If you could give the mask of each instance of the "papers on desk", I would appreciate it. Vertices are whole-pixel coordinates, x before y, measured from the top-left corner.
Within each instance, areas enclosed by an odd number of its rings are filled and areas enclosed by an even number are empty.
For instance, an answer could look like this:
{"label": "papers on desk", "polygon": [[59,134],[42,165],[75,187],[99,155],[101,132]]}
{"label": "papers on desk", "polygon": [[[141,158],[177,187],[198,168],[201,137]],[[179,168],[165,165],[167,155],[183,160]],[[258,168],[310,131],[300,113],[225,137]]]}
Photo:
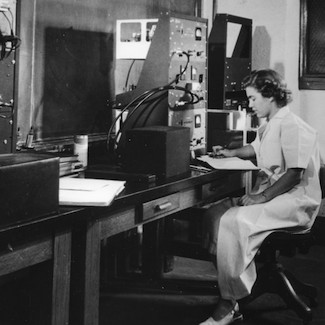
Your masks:
{"label": "papers on desk", "polygon": [[207,155],[203,155],[203,156],[197,158],[197,159],[206,163],[214,169],[233,170],[258,170],[259,168],[254,165],[250,160],[246,160],[238,158],[239,157],[223,158],[214,158]]}
{"label": "papers on desk", "polygon": [[110,205],[116,196],[123,190],[125,185],[125,181],[106,180],[98,179],[77,178],[69,177],[60,178],[59,191],[59,204],[62,205],[87,206],[106,206]]}

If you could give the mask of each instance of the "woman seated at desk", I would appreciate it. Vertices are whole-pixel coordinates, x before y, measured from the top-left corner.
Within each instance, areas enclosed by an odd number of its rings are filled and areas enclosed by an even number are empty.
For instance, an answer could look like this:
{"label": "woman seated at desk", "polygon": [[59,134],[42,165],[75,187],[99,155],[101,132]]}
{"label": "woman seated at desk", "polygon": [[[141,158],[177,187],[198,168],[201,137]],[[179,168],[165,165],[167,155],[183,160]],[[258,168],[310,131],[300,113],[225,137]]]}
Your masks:
{"label": "woman seated at desk", "polygon": [[251,193],[238,198],[224,200],[208,209],[205,218],[205,244],[212,256],[217,269],[220,298],[212,316],[200,325],[224,325],[232,323],[242,317],[239,311],[237,300],[241,299],[249,295],[256,279],[256,270],[254,258],[264,239],[273,231],[281,229],[293,232],[302,232],[310,229],[316,217],[321,200],[321,192],[318,174],[320,165],[319,151],[316,132],[301,119],[290,111],[287,105],[291,100],[291,93],[287,88],[285,82],[278,73],[272,70],[262,70],[253,72],[243,80],[249,102],[249,105],[259,118],[266,118],[266,123],[259,127],[256,138],[251,144],[232,150],[217,147],[217,154],[227,157],[256,158],[260,170]]}

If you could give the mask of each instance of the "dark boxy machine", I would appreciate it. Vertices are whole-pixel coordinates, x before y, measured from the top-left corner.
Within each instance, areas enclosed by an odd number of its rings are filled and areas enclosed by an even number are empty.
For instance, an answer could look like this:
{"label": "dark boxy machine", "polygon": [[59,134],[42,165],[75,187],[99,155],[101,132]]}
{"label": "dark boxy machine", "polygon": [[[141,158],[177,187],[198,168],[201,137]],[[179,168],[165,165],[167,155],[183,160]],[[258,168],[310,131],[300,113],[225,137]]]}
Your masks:
{"label": "dark boxy machine", "polygon": [[126,147],[124,165],[126,171],[136,173],[151,173],[156,175],[158,179],[162,179],[174,177],[183,176],[190,172],[190,154],[189,150],[190,134],[190,129],[185,127],[151,126],[146,127],[131,129],[126,132]]}
{"label": "dark boxy machine", "polygon": [[42,154],[24,153],[17,153],[15,154],[8,154],[0,155],[0,226],[5,226],[18,223],[22,221],[34,219],[57,212],[59,206],[58,202],[59,188],[59,158]]}

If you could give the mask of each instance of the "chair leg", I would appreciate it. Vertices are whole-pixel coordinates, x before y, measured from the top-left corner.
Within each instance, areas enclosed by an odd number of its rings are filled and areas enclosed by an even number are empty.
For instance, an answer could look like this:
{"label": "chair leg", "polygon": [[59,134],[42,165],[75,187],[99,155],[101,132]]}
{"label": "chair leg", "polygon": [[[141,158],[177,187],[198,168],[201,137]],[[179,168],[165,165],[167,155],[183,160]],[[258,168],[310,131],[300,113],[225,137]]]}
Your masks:
{"label": "chair leg", "polygon": [[284,270],[284,272],[289,281],[292,285],[297,294],[302,295],[308,298],[309,298],[310,304],[311,307],[315,307],[318,305],[317,300],[317,289],[313,286],[309,284],[299,281],[292,273],[287,270]]}
{"label": "chair leg", "polygon": [[303,321],[305,325],[307,325],[312,319],[312,311],[297,294],[301,294],[307,297],[312,301],[316,302],[317,292],[316,288],[310,285],[302,283],[295,278],[293,274],[283,269],[282,265],[275,263],[267,263],[258,270],[258,275],[257,280],[249,297],[243,299],[241,302],[244,305],[253,301],[264,293],[272,293],[280,295],[280,296],[286,304],[288,308],[292,309]]}
{"label": "chair leg", "polygon": [[250,296],[243,300],[244,301],[252,302],[253,301],[257,298],[264,293],[269,292],[271,292],[274,287],[274,282],[272,278],[272,272],[270,272],[270,268],[269,264],[267,264],[259,269],[258,272],[257,279],[254,285]]}
{"label": "chair leg", "polygon": [[297,314],[298,316],[302,318],[305,324],[312,320],[312,312],[309,306],[306,305],[297,294],[295,290],[286,275],[281,266],[277,266],[275,271],[275,275],[278,285],[278,292],[289,308],[293,309]]}

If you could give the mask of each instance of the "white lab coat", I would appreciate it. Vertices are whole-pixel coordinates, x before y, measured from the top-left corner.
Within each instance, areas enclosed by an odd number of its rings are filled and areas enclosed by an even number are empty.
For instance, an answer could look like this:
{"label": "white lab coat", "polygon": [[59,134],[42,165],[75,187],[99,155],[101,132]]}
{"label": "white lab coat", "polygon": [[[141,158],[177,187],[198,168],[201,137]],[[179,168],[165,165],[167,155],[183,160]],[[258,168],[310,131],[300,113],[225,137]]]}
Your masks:
{"label": "white lab coat", "polygon": [[210,252],[216,255],[216,262],[219,287],[222,298],[238,300],[250,294],[253,285],[256,279],[256,270],[254,258],[263,240],[273,231],[279,229],[295,232],[306,231],[312,226],[318,211],[321,200],[321,192],[318,174],[319,174],[320,160],[316,132],[297,116],[290,112],[289,107],[282,107],[269,122],[259,128],[255,139],[252,144],[256,154],[257,163],[260,170],[252,193],[259,193],[270,186],[284,174],[288,168],[305,168],[301,183],[288,192],[278,196],[266,203],[248,206],[236,206],[236,200],[225,200],[219,205],[219,209],[213,208],[214,212],[218,211],[210,224],[214,227],[210,234],[209,244]]}

